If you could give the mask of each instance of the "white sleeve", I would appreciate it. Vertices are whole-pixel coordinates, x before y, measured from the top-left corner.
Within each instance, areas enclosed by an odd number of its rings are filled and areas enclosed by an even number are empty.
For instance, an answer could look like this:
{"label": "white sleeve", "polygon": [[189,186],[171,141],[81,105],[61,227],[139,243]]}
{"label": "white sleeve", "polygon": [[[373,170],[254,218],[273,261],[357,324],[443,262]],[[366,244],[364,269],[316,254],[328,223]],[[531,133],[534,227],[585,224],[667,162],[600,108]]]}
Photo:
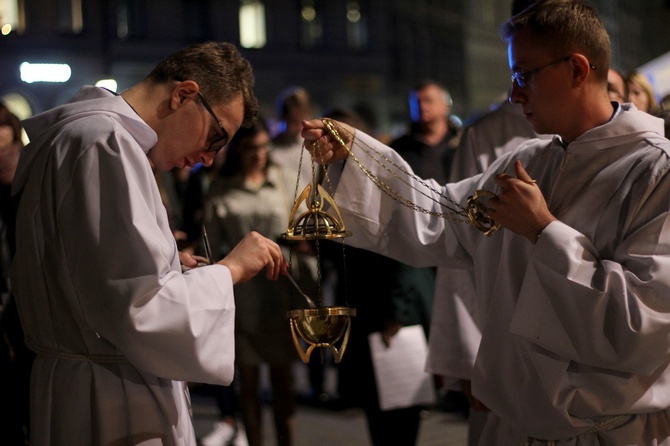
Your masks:
{"label": "white sleeve", "polygon": [[[352,150],[354,156],[347,159],[337,185],[334,198],[341,211],[346,226],[354,233],[347,243],[385,255],[413,266],[469,266],[471,260],[462,245],[481,241],[481,233],[468,224],[451,222],[435,215],[450,211],[439,203],[451,204],[443,197],[455,190],[466,191],[471,185],[461,182],[450,190],[432,180],[424,180],[429,188],[395,169],[390,170],[384,167],[394,164],[411,173],[411,168],[395,151],[362,132],[357,131]],[[410,202],[429,212],[418,212],[410,207]],[[381,189],[393,192],[396,198],[391,197]],[[458,203],[463,200],[457,195],[453,200]],[[459,231],[458,237],[454,236],[455,231]],[[376,184],[370,178],[376,178]],[[382,155],[375,155],[374,150]]]}
{"label": "white sleeve", "polygon": [[53,243],[61,243],[65,261],[59,266],[61,280],[70,281],[66,286],[74,290],[77,304],[87,323],[98,335],[112,344],[137,367],[164,378],[225,384],[232,380],[234,356],[234,304],[232,282],[228,269],[218,265],[204,267],[182,274],[177,251],[148,161],[141,149],[133,150],[133,141],[122,132],[114,132],[106,139],[85,150],[73,166],[69,183],[58,188],[56,219],[60,229]]}
{"label": "white sleeve", "polygon": [[553,222],[544,229],[534,249],[520,294],[511,326],[511,332],[552,352],[580,363],[603,368],[645,375],[650,374],[670,358],[670,277],[667,273],[670,269],[670,219],[667,212],[663,212],[633,233],[617,249],[613,259],[603,259],[598,256],[590,241],[576,230],[558,221]]}

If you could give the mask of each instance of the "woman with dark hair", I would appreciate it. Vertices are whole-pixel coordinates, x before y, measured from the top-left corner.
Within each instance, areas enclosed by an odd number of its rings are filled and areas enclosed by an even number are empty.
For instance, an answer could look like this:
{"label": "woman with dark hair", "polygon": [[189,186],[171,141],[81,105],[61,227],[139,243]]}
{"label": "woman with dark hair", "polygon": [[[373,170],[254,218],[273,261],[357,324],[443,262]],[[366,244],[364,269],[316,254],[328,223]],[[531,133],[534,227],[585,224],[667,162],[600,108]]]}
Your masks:
{"label": "woman with dark hair", "polygon": [[[286,312],[291,306],[291,290],[289,282],[284,280],[274,282],[258,277],[237,287],[235,292],[236,316],[235,325],[236,365],[238,369],[241,392],[240,405],[249,445],[256,446],[262,443],[261,406],[259,395],[260,366],[269,365],[272,388],[272,402],[278,446],[292,445],[292,422],[294,411],[294,399],[291,368],[297,355],[290,336]],[[286,230],[291,206],[291,194],[286,190],[283,171],[280,167],[269,162],[270,136],[265,123],[260,119],[252,127],[240,129],[230,143],[225,164],[222,168],[220,177],[213,181],[209,189],[205,207],[206,228],[215,258],[223,257],[250,229],[271,239],[275,239]]]}

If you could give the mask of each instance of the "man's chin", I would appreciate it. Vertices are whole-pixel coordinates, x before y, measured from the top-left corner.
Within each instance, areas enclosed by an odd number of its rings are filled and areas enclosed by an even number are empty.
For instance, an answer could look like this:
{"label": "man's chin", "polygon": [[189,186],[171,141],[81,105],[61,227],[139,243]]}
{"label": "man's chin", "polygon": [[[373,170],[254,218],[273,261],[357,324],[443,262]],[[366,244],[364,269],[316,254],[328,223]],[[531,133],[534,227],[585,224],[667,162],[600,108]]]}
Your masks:
{"label": "man's chin", "polygon": [[148,158],[153,170],[168,171],[176,167],[181,167],[183,160],[175,161],[177,160],[166,159],[160,156],[160,152],[155,152],[156,148],[154,146],[147,154]]}
{"label": "man's chin", "polygon": [[543,134],[548,133],[546,128],[542,123],[537,120],[535,115],[533,114],[526,114],[526,118],[529,123],[537,134]]}

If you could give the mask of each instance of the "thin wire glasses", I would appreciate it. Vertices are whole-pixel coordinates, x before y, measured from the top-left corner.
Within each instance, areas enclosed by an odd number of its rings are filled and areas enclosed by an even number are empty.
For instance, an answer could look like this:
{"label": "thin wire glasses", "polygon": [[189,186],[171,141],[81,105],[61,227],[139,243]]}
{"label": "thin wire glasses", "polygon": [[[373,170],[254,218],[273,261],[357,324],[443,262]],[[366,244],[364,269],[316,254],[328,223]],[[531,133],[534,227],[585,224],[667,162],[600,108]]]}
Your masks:
{"label": "thin wire glasses", "polygon": [[203,105],[218,125],[222,133],[217,135],[212,141],[206,151],[209,152],[218,152],[228,143],[229,135],[212,109],[200,91],[198,91],[198,95]]}
{"label": "thin wire glasses", "polygon": [[570,55],[549,63],[537,68],[531,70],[514,72],[512,73],[511,77],[512,83],[516,82],[519,87],[524,88],[527,84],[528,80],[531,76],[535,75],[545,68],[557,64],[570,60],[573,55]]}

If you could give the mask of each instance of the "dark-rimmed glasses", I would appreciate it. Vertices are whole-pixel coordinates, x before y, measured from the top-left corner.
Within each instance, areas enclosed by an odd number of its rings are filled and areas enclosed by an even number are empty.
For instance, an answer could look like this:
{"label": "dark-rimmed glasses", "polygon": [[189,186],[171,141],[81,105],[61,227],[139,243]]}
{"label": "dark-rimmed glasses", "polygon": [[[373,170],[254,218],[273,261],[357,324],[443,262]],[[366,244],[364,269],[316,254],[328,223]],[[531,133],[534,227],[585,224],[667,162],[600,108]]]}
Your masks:
{"label": "dark-rimmed glasses", "polygon": [[571,59],[572,55],[570,55],[546,64],[542,66],[531,70],[514,72],[512,73],[511,77],[512,83],[516,82],[519,87],[524,88],[527,84],[528,80],[531,76],[535,75],[545,68],[557,64],[567,61]]}
{"label": "dark-rimmed glasses", "polygon": [[217,135],[212,141],[206,151],[209,152],[213,152],[217,153],[228,143],[229,135],[212,109],[200,91],[198,91],[198,95],[203,105],[218,125],[222,133]]}

